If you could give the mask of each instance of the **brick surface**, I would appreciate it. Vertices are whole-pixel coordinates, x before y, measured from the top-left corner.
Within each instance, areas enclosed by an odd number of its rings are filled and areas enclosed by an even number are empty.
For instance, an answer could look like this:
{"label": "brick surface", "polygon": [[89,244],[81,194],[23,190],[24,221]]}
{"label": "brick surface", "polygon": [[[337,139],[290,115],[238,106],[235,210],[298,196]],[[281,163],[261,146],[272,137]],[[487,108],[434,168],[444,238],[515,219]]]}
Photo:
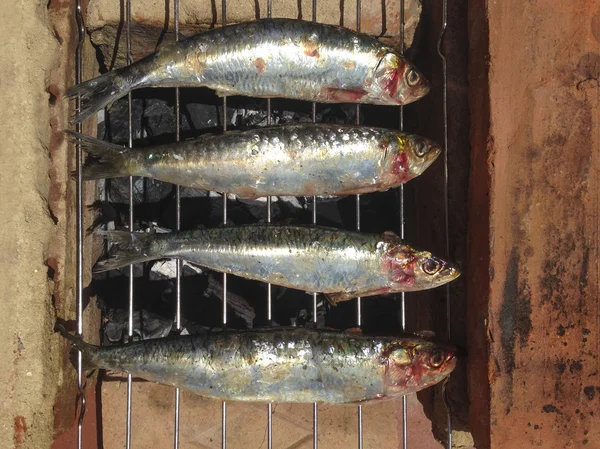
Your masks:
{"label": "brick surface", "polygon": [[478,449],[537,447],[552,449],[600,447],[600,351],[598,252],[600,245],[598,224],[600,148],[600,103],[598,80],[600,76],[600,1],[578,1],[557,4],[550,1],[524,2],[510,1],[496,2],[474,2],[471,6],[471,76],[472,138],[470,254],[468,341],[472,429]]}
{"label": "brick surface", "polygon": [[[132,429],[132,447],[167,447],[173,439],[174,389],[167,386],[146,382],[133,382]],[[180,448],[206,448],[217,449],[221,447],[221,402],[202,398],[194,394],[183,391],[181,397]],[[263,404],[231,403],[227,404],[227,447],[231,449],[252,447],[263,448],[267,446],[267,407]],[[312,404],[275,404],[273,408],[273,448],[311,448],[313,443],[312,422]],[[364,447],[376,447],[380,449],[397,449],[401,441],[401,402],[394,400],[363,406]],[[125,425],[127,389],[126,378],[112,375],[101,383],[102,443],[105,449],[122,447],[125,440]],[[346,449],[357,445],[357,406],[330,406],[320,405],[319,410],[319,446],[331,449]],[[408,441],[422,449],[439,449],[443,447],[432,438],[430,424],[415,396],[410,396],[408,401],[410,432]]]}

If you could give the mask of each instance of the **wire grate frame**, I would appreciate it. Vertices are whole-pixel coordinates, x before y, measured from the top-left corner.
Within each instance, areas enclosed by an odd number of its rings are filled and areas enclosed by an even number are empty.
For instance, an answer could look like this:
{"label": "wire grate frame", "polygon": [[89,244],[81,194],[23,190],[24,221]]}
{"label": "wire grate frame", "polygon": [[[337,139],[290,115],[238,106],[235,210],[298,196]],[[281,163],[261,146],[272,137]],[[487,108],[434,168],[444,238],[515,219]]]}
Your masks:
{"label": "wire grate frame", "polygon": [[[82,151],[80,143],[75,144],[76,171],[76,255],[77,259],[76,278],[76,307],[77,335],[83,336],[83,214]],[[443,50],[443,43],[447,27],[447,0],[442,0],[442,24],[437,45],[438,55],[442,61],[444,145],[444,175],[446,256],[449,256],[448,151],[448,126],[447,73],[446,55]],[[75,57],[75,83],[82,82],[82,57],[85,28],[81,0],[75,0],[74,14],[77,22],[78,40]],[[83,449],[83,421],[86,403],[81,352],[77,360],[77,380],[79,405],[77,449]],[[126,449],[131,447],[132,376],[127,375]],[[181,331],[181,263],[178,259],[176,263],[176,305],[175,326],[177,331]],[[175,406],[173,430],[173,448],[179,449],[179,422],[181,402],[180,390],[176,388],[174,396]],[[132,62],[131,51],[131,0],[125,0],[126,46],[128,64]],[[128,335],[130,339],[133,334],[133,266],[130,266],[129,281],[129,306]],[[402,396],[402,449],[408,449],[407,398]],[[404,186],[399,186],[400,238],[405,238],[405,217]],[[180,141],[180,103],[179,88],[175,88],[175,142]],[[405,0],[400,0],[400,50],[405,51]],[[222,401],[222,420],[221,447],[225,449],[227,445],[227,403]],[[357,449],[363,448],[363,408],[358,404]],[[222,326],[227,328],[227,275],[223,273],[223,293]],[[318,449],[318,403],[313,403],[313,448]],[[267,448],[272,449],[272,404],[267,405]],[[129,179],[129,226],[132,231],[134,226],[133,205],[133,177]],[[132,94],[128,93],[128,106],[129,147],[133,147],[132,108]],[[179,39],[179,10],[180,0],[173,0],[175,41]],[[451,333],[450,290],[447,284],[446,291],[447,335],[449,340]],[[450,408],[447,403],[447,448],[452,449],[452,417]],[[181,218],[181,205],[180,188],[176,185],[176,229],[180,230]],[[406,322],[405,307],[405,294],[401,293],[400,300],[401,331],[404,331]],[[227,97],[223,97],[222,110],[222,129],[227,132]],[[362,0],[356,0],[356,29],[360,32]],[[267,293],[267,322],[271,323],[272,313],[270,284]],[[360,232],[360,195],[356,195],[356,229]],[[227,0],[221,0],[222,27],[227,24]],[[223,224],[227,225],[227,195],[223,194],[222,210]],[[312,198],[312,223],[317,224],[317,197]],[[317,327],[317,295],[313,293],[313,325]],[[361,298],[357,298],[357,326],[362,326]],[[267,126],[271,125],[271,99],[266,100]],[[317,0],[312,0],[312,21],[317,22]],[[399,130],[404,130],[404,107],[400,106]],[[271,222],[271,198],[267,198],[267,221]],[[267,18],[272,16],[272,0],[267,0]],[[316,103],[312,103],[312,120],[316,123]],[[360,123],[360,105],[356,106],[356,124]],[[79,96],[74,107],[80,111],[81,102]],[[82,126],[79,122],[76,126],[76,132],[82,132]]]}

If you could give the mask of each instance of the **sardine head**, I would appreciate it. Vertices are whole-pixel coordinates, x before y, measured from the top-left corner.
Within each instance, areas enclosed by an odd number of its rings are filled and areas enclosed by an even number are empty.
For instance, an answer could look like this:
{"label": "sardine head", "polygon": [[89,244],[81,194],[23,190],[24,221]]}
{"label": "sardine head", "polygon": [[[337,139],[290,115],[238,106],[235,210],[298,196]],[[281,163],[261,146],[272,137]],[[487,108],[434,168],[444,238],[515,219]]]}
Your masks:
{"label": "sardine head", "polygon": [[385,366],[386,386],[389,394],[400,393],[404,394],[417,391],[440,382],[452,372],[456,365],[456,348],[419,339],[402,339],[387,346],[382,355],[382,361]]}
{"label": "sardine head", "polygon": [[417,250],[405,244],[398,244],[388,249],[386,253],[385,267],[388,271],[388,275],[390,292],[409,291],[417,291],[431,289],[445,284],[457,278],[461,273],[457,266],[451,263],[433,255],[430,252]]}
{"label": "sardine head", "polygon": [[412,179],[422,174],[436,159],[441,153],[441,147],[433,141],[416,135],[412,135],[399,132],[395,134],[395,138],[389,140],[385,156],[383,180],[387,187],[395,187]]}
{"label": "sardine head", "polygon": [[379,96],[378,103],[392,105],[405,105],[415,101],[426,95],[430,89],[429,83],[416,67],[399,54],[389,52],[380,61],[374,73],[374,81],[379,91]]}

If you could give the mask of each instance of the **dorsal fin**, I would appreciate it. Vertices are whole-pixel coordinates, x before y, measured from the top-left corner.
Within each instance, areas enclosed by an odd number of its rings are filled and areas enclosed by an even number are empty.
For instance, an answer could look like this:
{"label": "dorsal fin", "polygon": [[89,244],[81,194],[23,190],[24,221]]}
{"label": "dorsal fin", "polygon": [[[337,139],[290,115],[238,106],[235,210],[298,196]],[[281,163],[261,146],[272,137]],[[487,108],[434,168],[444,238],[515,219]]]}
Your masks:
{"label": "dorsal fin", "polygon": [[169,39],[164,39],[156,45],[155,52],[159,52],[162,50],[168,49],[171,47],[175,47],[178,43]]}
{"label": "dorsal fin", "polygon": [[426,340],[430,340],[434,339],[436,335],[434,331],[430,330],[421,330],[419,331],[412,332],[405,334],[408,336],[421,338]]}

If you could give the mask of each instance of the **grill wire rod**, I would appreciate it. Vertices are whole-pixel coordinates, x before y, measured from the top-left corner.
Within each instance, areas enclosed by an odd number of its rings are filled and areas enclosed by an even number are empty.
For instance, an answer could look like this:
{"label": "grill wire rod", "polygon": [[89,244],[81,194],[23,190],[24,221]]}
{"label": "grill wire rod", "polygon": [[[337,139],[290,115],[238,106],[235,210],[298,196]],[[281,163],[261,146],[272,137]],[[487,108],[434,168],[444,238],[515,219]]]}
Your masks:
{"label": "grill wire rod", "polygon": [[[443,98],[443,112],[444,146],[444,208],[445,230],[445,252],[446,258],[450,256],[449,214],[449,182],[448,159],[448,111],[447,88],[447,61],[443,46],[447,28],[447,0],[442,0],[442,23],[437,45],[437,50],[442,62]],[[442,394],[447,414],[447,449],[452,449],[453,445],[452,424],[452,414],[451,407],[448,400],[447,391],[448,378],[444,381]],[[447,336],[449,342],[451,339],[451,301],[450,284],[447,283],[445,287],[446,295],[446,314]]]}
{"label": "grill wire rod", "polygon": [[[127,401],[126,424],[126,449],[130,449],[131,445],[132,396],[132,375],[128,373],[127,380]],[[134,268],[133,264],[129,266],[129,303],[128,326],[128,341],[131,342],[133,334],[133,318]],[[126,0],[126,43],[127,63],[132,65],[131,40],[131,0]],[[129,180],[129,228],[130,232],[134,232],[134,207],[133,198],[134,178],[130,175]],[[133,126],[132,103],[132,93],[128,92],[128,146],[131,150],[133,146]]]}
{"label": "grill wire rod", "polygon": [[[317,402],[313,402],[313,449],[318,449],[318,406]],[[317,293],[313,293],[313,325],[315,329],[318,327],[318,297]],[[316,195],[312,197],[312,221],[313,225],[317,225],[317,197]],[[312,0],[312,21],[316,23],[317,21],[317,0]],[[316,124],[316,102],[312,101],[312,122]]]}
{"label": "grill wire rod", "polygon": [[[407,414],[407,398],[404,394],[401,399],[402,419],[402,448],[407,449],[408,445],[407,436],[408,431]],[[400,237],[403,242],[405,238],[405,198],[404,185],[401,183],[399,190],[400,203],[399,207],[400,211]],[[403,55],[405,52],[405,0],[400,0],[400,51]],[[406,313],[405,292],[401,292],[400,297],[400,309],[401,333],[406,332]],[[399,111],[399,125],[400,131],[404,131],[404,108],[401,104]]]}
{"label": "grill wire rod", "polygon": [[[223,329],[227,329],[227,274],[223,272],[223,298],[222,321]],[[222,436],[222,449],[226,449],[226,432],[227,410],[227,403],[222,400]],[[223,113],[223,121],[222,119],[223,132],[227,132],[227,96],[223,96],[223,101],[222,105]],[[223,225],[227,226],[227,194],[223,192]],[[221,6],[222,20],[222,26],[226,26],[226,0],[222,0]]]}
{"label": "grill wire rod", "polygon": [[[176,259],[176,283],[175,287],[176,301],[175,324],[176,330],[179,335],[181,329],[181,272],[182,264],[180,259]],[[180,408],[181,394],[180,389],[176,387],[175,394],[175,398],[174,433],[173,440],[174,449],[179,449],[179,443]],[[181,126],[180,119],[180,93],[179,88],[175,88],[175,142],[180,142],[180,130]],[[181,228],[181,190],[179,185],[175,185],[176,213],[176,229],[178,232]],[[175,42],[179,41],[179,0],[173,0],[173,12]]]}
{"label": "grill wire rod", "polygon": [[[76,171],[77,175],[76,184],[76,308],[77,336],[83,337],[83,190],[82,167],[82,150],[81,143],[77,140],[75,145],[76,161]],[[77,445],[78,449],[82,449],[83,439],[83,421],[86,409],[86,399],[83,380],[82,352],[78,350],[77,359],[77,384],[78,390],[79,412],[77,427]],[[78,84],[82,82],[82,61],[83,47],[85,35],[85,27],[82,12],[81,0],[76,0],[75,7],[75,13],[77,25],[78,39],[76,48],[75,75],[75,83]],[[80,112],[81,108],[81,97],[78,95],[76,99],[76,113]],[[76,132],[82,133],[82,123],[76,123]]]}
{"label": "grill wire rod", "polygon": [[[267,405],[267,449],[272,449],[272,422],[273,406],[270,401]],[[267,283],[267,322],[269,326],[272,324],[272,287],[271,283]],[[271,100],[269,97],[266,101],[266,125],[271,127]],[[272,197],[268,196],[267,199],[267,223],[270,224],[272,218],[271,214],[272,210]],[[272,18],[272,0],[267,0],[267,17]]]}
{"label": "grill wire rod", "polygon": [[[357,415],[358,425],[358,449],[363,449],[363,410],[362,405],[358,405],[358,411]],[[361,228],[361,206],[360,195],[356,194],[356,228],[359,232]],[[359,33],[361,30],[361,6],[362,8],[361,0],[357,0],[356,9],[356,28]],[[356,298],[357,310],[357,326],[359,329],[362,325],[362,301],[360,297]],[[360,125],[360,115],[361,109],[360,104],[356,104],[356,125]]]}

